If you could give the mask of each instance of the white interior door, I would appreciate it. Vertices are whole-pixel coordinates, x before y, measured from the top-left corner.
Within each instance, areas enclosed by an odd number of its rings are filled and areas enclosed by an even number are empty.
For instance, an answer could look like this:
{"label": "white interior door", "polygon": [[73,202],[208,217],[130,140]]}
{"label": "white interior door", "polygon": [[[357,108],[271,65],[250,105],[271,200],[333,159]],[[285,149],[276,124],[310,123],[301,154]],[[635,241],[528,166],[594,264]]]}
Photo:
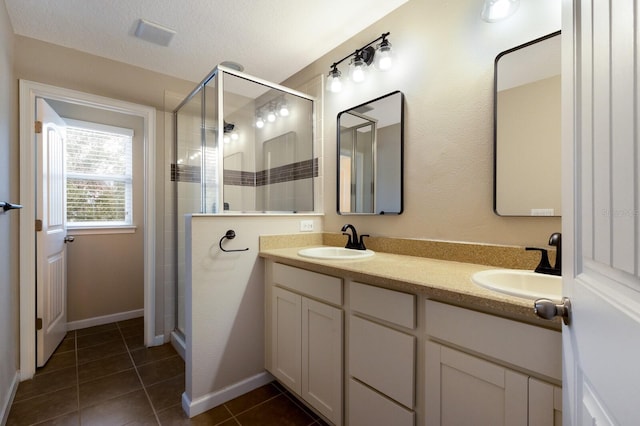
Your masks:
{"label": "white interior door", "polygon": [[43,366],[66,334],[66,252],[65,248],[66,228],[66,205],[64,168],[65,125],[63,121],[49,105],[41,98],[37,98],[36,103],[37,129],[36,146],[37,175],[36,218],[41,221],[41,230],[36,232],[36,278],[37,350],[37,367]]}
{"label": "white interior door", "polygon": [[563,232],[565,237],[564,292],[572,304],[572,323],[563,329],[564,393],[564,425],[637,425],[640,421],[640,213],[638,126],[640,109],[638,56],[639,29],[639,4],[632,0],[563,0],[563,173]]}

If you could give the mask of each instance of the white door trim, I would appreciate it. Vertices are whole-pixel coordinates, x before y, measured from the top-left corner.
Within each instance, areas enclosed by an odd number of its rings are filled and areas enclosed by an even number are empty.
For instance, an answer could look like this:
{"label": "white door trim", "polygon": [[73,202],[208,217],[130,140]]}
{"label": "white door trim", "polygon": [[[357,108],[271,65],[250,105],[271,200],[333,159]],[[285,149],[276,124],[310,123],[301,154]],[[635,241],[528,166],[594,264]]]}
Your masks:
{"label": "white door trim", "polygon": [[155,144],[156,112],[154,108],[76,91],[24,80],[20,80],[19,90],[20,106],[20,201],[23,206],[20,215],[20,380],[30,379],[35,374],[35,318],[36,282],[35,267],[36,251],[34,234],[35,218],[35,154],[34,143],[35,101],[36,97],[75,103],[83,106],[99,108],[140,117],[144,120],[144,304],[145,331],[144,336],[145,345],[149,346],[162,343],[155,339],[155,211],[153,202],[155,191],[155,161],[156,157]]}

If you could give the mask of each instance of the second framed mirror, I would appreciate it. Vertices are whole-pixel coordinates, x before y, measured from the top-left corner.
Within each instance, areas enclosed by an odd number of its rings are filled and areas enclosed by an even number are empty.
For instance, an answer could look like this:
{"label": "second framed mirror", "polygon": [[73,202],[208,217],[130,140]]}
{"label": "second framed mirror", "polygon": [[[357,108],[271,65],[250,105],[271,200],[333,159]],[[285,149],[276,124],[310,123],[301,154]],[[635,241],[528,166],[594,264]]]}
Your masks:
{"label": "second framed mirror", "polygon": [[399,90],[341,112],[337,115],[337,158],[337,210],[340,215],[355,214],[365,215],[400,214],[403,209],[403,176],[404,96]]}

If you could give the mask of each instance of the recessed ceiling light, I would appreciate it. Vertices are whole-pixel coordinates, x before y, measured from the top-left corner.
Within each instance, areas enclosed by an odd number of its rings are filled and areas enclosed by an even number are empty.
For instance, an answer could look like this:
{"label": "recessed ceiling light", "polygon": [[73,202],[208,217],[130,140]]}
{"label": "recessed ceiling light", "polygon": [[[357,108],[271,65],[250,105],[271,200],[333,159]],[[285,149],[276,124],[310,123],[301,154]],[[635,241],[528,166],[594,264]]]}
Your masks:
{"label": "recessed ceiling light", "polygon": [[156,23],[151,22],[140,18],[135,32],[135,36],[149,42],[163,46],[168,46],[176,33],[175,31]]}

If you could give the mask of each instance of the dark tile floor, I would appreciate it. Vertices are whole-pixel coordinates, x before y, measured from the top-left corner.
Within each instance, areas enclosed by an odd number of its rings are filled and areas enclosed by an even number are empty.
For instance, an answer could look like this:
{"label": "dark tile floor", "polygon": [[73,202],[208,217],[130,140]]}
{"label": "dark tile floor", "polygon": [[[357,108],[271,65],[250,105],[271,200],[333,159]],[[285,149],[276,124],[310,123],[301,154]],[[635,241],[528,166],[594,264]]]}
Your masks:
{"label": "dark tile floor", "polygon": [[184,391],[184,361],[169,344],[146,349],[143,344],[143,319],[138,318],[69,332],[46,365],[37,371],[33,379],[20,383],[6,425],[199,425],[248,426],[255,425],[302,426],[326,424],[307,409],[277,383],[268,384],[188,420],[181,407],[181,395]]}

